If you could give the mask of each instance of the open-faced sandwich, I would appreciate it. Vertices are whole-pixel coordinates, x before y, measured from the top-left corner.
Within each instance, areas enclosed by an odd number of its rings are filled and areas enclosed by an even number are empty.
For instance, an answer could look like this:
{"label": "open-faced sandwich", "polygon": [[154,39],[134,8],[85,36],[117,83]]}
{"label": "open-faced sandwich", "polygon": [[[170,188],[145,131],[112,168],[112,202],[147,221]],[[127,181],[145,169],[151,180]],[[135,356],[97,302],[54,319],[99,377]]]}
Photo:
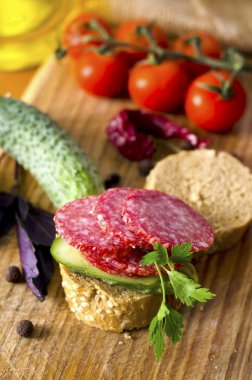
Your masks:
{"label": "open-faced sandwich", "polygon": [[[181,337],[183,323],[181,316],[176,310],[181,302],[191,307],[195,301],[203,302],[213,297],[211,292],[197,284],[197,275],[191,261],[193,252],[205,251],[213,244],[214,236],[210,225],[203,216],[173,195],[167,195],[158,191],[126,188],[114,188],[104,192],[99,196],[93,196],[82,198],[66,204],[57,210],[55,217],[55,224],[58,237],[54,241],[51,251],[54,258],[59,263],[67,302],[78,318],[95,327],[120,332],[126,329],[140,328],[150,324],[157,338],[164,330],[174,343]],[[154,346],[156,357],[161,356],[156,345],[155,338],[150,336],[150,341]]]}
{"label": "open-faced sandwich", "polygon": [[177,154],[170,155],[164,159],[158,162],[147,178],[146,183],[146,188],[154,190],[158,190],[168,194],[173,194],[188,204],[203,215],[209,222],[214,230],[215,240],[209,252],[221,251],[228,249],[235,245],[241,238],[252,220],[252,175],[249,168],[242,164],[237,158],[226,152],[218,152],[214,150],[204,149],[199,149],[192,151],[184,151]]}

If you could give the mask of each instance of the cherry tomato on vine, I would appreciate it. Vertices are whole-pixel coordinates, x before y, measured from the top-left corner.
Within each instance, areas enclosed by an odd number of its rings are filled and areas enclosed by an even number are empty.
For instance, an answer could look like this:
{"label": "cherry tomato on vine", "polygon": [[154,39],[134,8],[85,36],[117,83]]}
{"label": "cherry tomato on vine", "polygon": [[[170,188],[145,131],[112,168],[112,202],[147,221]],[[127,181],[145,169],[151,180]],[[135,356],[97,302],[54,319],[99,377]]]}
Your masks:
{"label": "cherry tomato on vine", "polygon": [[120,54],[112,54],[108,53],[104,54],[100,54],[94,51],[88,51],[83,53],[80,59],[75,62],[75,73],[77,81],[80,87],[89,93],[101,96],[106,96],[110,97],[121,94],[127,86],[128,72],[128,66],[127,64]]}
{"label": "cherry tomato on vine", "polygon": [[[220,58],[221,53],[222,51],[222,47],[218,40],[214,37],[204,32],[191,32],[184,34],[179,37],[173,42],[172,46],[172,50],[184,53],[190,56],[195,56],[196,52],[194,47],[190,40],[195,37],[198,37],[200,40],[200,49],[201,53],[209,57],[216,58]],[[183,65],[193,77],[200,75],[208,71],[209,67],[201,64],[190,62],[185,62],[184,60]]]}
{"label": "cherry tomato on vine", "polygon": [[[143,47],[149,47],[149,42],[146,37],[137,33],[137,26],[144,26],[150,24],[150,20],[142,19],[135,19],[137,20],[132,20],[125,22],[118,26],[115,32],[115,39],[119,41],[126,42]],[[161,27],[153,24],[151,28],[151,31],[155,40],[156,40],[158,46],[165,48],[169,47],[168,46],[168,42],[167,38],[166,33]],[[144,59],[147,55],[146,53],[134,50],[135,49],[121,49],[124,53],[130,64],[133,65],[138,61]]]}
{"label": "cherry tomato on vine", "polygon": [[172,112],[177,110],[182,105],[189,80],[186,72],[180,65],[173,61],[165,61],[159,64],[144,64],[135,66],[130,72],[128,87],[131,98],[140,105],[155,111],[166,112]]}
{"label": "cherry tomato on vine", "polygon": [[80,58],[84,48],[91,46],[99,46],[102,44],[98,42],[92,42],[84,43],[81,39],[89,34],[91,37],[98,38],[101,36],[96,30],[91,30],[84,25],[94,19],[96,19],[105,29],[111,35],[111,28],[109,24],[102,18],[90,13],[83,13],[74,19],[69,23],[64,31],[62,40],[63,44],[68,50],[68,54],[71,58],[76,59]]}
{"label": "cherry tomato on vine", "polygon": [[199,127],[210,132],[219,133],[225,133],[232,129],[233,125],[241,118],[246,106],[246,94],[241,84],[237,79],[233,81],[229,98],[225,99],[222,95],[215,91],[206,87],[207,85],[221,87],[223,84],[223,80],[227,80],[230,76],[230,73],[224,72],[211,71],[195,79],[191,84],[186,95],[185,108],[188,118]]}

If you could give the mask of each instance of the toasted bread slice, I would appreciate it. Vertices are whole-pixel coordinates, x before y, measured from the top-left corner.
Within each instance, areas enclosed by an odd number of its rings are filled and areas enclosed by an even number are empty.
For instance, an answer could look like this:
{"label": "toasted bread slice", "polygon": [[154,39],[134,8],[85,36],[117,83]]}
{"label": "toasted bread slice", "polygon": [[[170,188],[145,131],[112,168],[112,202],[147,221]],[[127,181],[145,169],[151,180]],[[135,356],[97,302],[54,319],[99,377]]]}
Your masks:
{"label": "toasted bread slice", "polygon": [[238,242],[246,230],[252,219],[252,176],[250,170],[234,157],[226,152],[217,152],[213,150],[202,149],[191,151],[183,151],[177,154],[171,155],[157,163],[147,178],[145,187],[148,189],[159,190],[165,193],[172,194],[184,201],[201,213],[209,222],[212,226],[215,234],[215,242],[209,252],[220,251],[230,248]]}
{"label": "toasted bread slice", "polygon": [[[135,328],[140,328],[149,325],[159,308],[162,300],[162,296],[158,294],[151,294],[143,293],[128,289],[121,286],[111,285],[101,280],[73,273],[70,269],[60,264],[60,271],[63,279],[62,283],[70,309],[75,313],[77,319],[82,320],[87,324],[104,330],[108,330],[118,332],[125,330],[131,330]],[[169,296],[169,301],[173,308],[180,308],[180,303],[173,296]]]}
{"label": "toasted bread slice", "polygon": [[148,325],[157,312],[163,296],[155,294],[155,295],[138,292],[119,286],[111,285],[101,280],[73,273],[73,272],[66,267],[60,264],[60,271],[63,279],[62,284],[66,295],[66,299],[71,309],[75,314],[78,319],[82,320],[89,325],[97,327],[101,329],[119,332],[136,328],[140,328]]}

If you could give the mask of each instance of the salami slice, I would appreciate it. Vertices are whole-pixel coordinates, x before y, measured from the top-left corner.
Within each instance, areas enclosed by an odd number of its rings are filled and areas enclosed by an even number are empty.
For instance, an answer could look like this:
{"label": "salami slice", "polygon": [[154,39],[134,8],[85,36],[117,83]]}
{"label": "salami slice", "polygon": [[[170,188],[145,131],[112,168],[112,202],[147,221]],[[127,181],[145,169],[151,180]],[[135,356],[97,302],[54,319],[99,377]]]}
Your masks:
{"label": "salami slice", "polygon": [[70,244],[81,251],[88,253],[86,254],[113,255],[123,255],[130,252],[133,249],[124,245],[111,233],[102,231],[98,223],[95,212],[95,208],[99,197],[91,196],[90,197],[82,198],[66,204],[57,211],[54,219],[56,228],[56,232]]}
{"label": "salami slice", "polygon": [[207,249],[213,242],[214,238],[212,228],[205,218],[192,208],[174,196],[165,194],[158,191],[146,190],[139,190],[138,192],[129,194],[124,203],[122,210],[122,215],[124,221],[134,233],[151,244],[157,242],[162,244],[168,248],[181,243],[192,242],[192,250],[195,252]]}
{"label": "salami slice", "polygon": [[140,237],[130,230],[128,226],[123,222],[121,212],[122,205],[128,195],[132,194],[138,191],[138,189],[126,188],[113,188],[106,191],[102,194],[99,197],[96,208],[96,213],[98,221],[102,230],[112,233],[122,242],[122,244],[134,247],[152,248],[151,244],[145,241]]}
{"label": "salami slice", "polygon": [[126,256],[121,256],[117,255],[111,256],[101,256],[94,253],[88,255],[84,255],[86,259],[93,265],[107,273],[122,275],[130,277],[137,277],[156,276],[158,275],[156,269],[154,265],[142,266],[140,264],[142,257],[147,253],[140,249],[136,249],[132,250],[130,254]]}

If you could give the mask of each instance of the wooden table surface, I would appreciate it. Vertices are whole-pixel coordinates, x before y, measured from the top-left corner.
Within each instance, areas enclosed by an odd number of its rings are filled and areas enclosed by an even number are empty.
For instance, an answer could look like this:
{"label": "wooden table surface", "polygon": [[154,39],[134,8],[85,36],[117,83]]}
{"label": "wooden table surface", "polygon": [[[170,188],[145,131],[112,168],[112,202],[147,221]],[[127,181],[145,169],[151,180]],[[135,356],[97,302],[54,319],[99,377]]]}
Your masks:
{"label": "wooden table surface", "polygon": [[[11,285],[4,280],[4,270],[10,265],[18,265],[19,261],[16,239],[14,230],[1,239],[0,250],[1,263],[0,274],[0,380],[110,380],[250,380],[252,375],[251,349],[252,345],[252,302],[251,291],[252,253],[252,235],[250,229],[239,243],[230,251],[208,257],[197,265],[201,283],[218,295],[215,299],[203,306],[199,305],[193,309],[183,310],[185,326],[183,338],[174,348],[168,340],[166,350],[161,362],[156,363],[147,339],[147,329],[130,332],[129,336],[122,334],[110,333],[86,326],[83,322],[77,320],[69,310],[65,301],[57,266],[46,302],[40,303],[23,284]],[[67,62],[58,63],[51,60],[38,74],[25,92],[23,99],[45,111],[73,136],[90,156],[97,166],[103,178],[110,172],[119,172],[122,176],[122,185],[140,187],[144,185],[144,179],[139,176],[136,164],[125,159],[108,143],[105,131],[106,122],[121,108],[134,106],[128,101],[94,98],[83,93],[69,74],[69,67]],[[249,96],[247,109],[243,119],[233,132],[223,136],[211,135],[212,147],[229,151],[235,151],[240,155],[247,166],[252,167],[251,151],[252,147],[251,123],[252,117],[252,76],[243,78]],[[23,179],[23,189],[27,198],[36,205],[52,210],[49,200],[33,179],[26,173]],[[29,73],[6,74],[4,85],[6,90],[18,96],[22,90],[20,84],[28,79]],[[36,327],[32,339],[22,339],[15,333],[15,326],[22,319],[31,319]],[[6,167],[6,176],[1,178],[1,186],[8,184],[13,177],[13,161],[9,160],[2,163],[2,169]],[[18,81],[19,75],[21,79],[19,85],[8,80]],[[181,119],[185,124],[187,119]]]}
{"label": "wooden table surface", "polygon": [[37,71],[37,68],[30,68],[32,69],[21,70],[23,71],[10,72],[6,72],[0,71],[0,95],[7,94],[5,93],[9,93],[13,96],[11,97],[20,98],[25,89],[29,82]]}

